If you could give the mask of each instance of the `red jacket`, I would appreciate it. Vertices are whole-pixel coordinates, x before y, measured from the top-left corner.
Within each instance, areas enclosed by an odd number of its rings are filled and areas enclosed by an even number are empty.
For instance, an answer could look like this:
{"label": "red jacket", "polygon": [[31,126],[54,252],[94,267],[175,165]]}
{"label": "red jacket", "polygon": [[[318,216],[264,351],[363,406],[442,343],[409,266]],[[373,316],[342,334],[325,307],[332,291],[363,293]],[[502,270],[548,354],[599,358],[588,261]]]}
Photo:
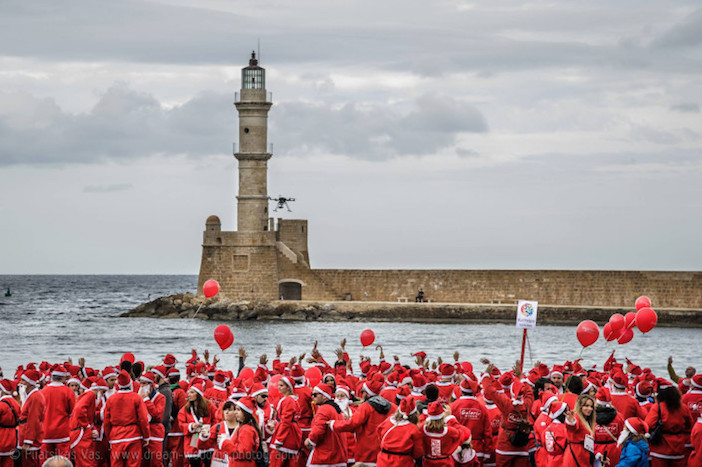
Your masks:
{"label": "red jacket", "polygon": [[302,442],[302,435],[298,421],[300,414],[300,409],[296,399],[292,396],[286,396],[279,400],[276,411],[278,422],[276,425],[272,440],[271,448],[287,454],[295,454],[300,450]]}
{"label": "red jacket", "polygon": [[427,431],[426,424],[422,428],[422,438],[424,455],[422,465],[426,467],[453,467],[454,461],[451,456],[454,452],[464,440],[460,428],[445,426],[442,432],[438,433]]}
{"label": "red jacket", "polygon": [[414,460],[421,458],[424,454],[422,434],[419,428],[408,421],[403,421],[397,422],[391,418],[389,418],[377,427],[377,436],[380,440],[380,448],[381,450],[377,456],[377,461],[367,461],[370,463],[376,462],[376,467],[414,467],[415,463]]}
{"label": "red jacket", "polygon": [[70,441],[70,421],[71,413],[75,405],[76,401],[75,393],[69,388],[61,383],[56,382],[52,382],[41,390],[46,402],[43,425],[44,425],[44,435],[43,443],[64,443]]}
{"label": "red jacket", "polygon": [[439,382],[435,383],[439,390],[439,396],[438,401],[443,404],[450,404],[455,397],[456,391],[457,386],[449,382]]}
{"label": "red jacket", "polygon": [[619,461],[621,454],[621,446],[617,446],[617,440],[620,434],[625,429],[624,420],[618,412],[612,421],[605,425],[596,424],[594,436],[595,448],[595,452],[607,457],[610,466],[616,466]]}
{"label": "red jacket", "polygon": [[611,392],[612,400],[612,404],[617,410],[624,420],[633,417],[645,418],[646,414],[643,408],[640,406],[638,401],[632,396],[626,393]]}
{"label": "red jacket", "polygon": [[295,388],[294,393],[297,398],[297,402],[299,407],[299,422],[300,427],[303,432],[309,432],[313,416],[312,403],[312,391],[310,387],[306,386],[299,386]]}
{"label": "red jacket", "polygon": [[226,388],[215,385],[211,388],[206,390],[204,394],[204,397],[209,400],[213,403],[218,407],[226,401],[228,397],[228,392]]}
{"label": "red jacket", "polygon": [[590,452],[584,448],[585,438],[592,435],[587,427],[581,422],[580,417],[576,414],[575,421],[572,425],[566,420],[565,424],[566,430],[566,437],[568,445],[564,452],[562,467],[568,467],[587,466],[591,465],[590,458]]}
{"label": "red jacket", "polygon": [[230,467],[253,467],[256,465],[254,456],[257,451],[260,442],[258,434],[252,425],[239,425],[231,437],[231,439],[227,439],[222,443],[221,450],[227,453]]}
{"label": "red jacket", "polygon": [[121,390],[109,397],[105,405],[104,424],[104,430],[110,444],[130,442],[149,438],[149,425],[147,409],[141,397],[136,393],[129,389],[125,390]]}
{"label": "red jacket", "polygon": [[174,411],[177,415],[171,421],[171,428],[167,436],[170,437],[183,436],[183,430],[180,426],[178,422],[178,414],[180,410],[185,404],[187,400],[187,396],[184,390],[177,385],[172,391],[172,395]]}
{"label": "red jacket", "polygon": [[677,410],[670,413],[664,401],[653,406],[644,420],[652,430],[659,419],[659,406],[663,423],[663,434],[661,442],[657,444],[650,443],[650,453],[652,457],[669,460],[684,459],[686,451],[685,446],[689,441],[690,433],[693,423],[688,407],[684,404]]}
{"label": "red jacket", "polygon": [[43,428],[43,421],[46,403],[43,395],[41,391],[35,388],[28,395],[22,407],[19,424],[18,439],[18,445],[29,444],[31,451],[39,450],[44,437]]}
{"label": "red jacket", "polygon": [[690,412],[690,414],[693,420],[694,421],[698,419],[702,413],[702,390],[698,389],[692,389],[682,396],[682,400],[683,404],[687,406]]}
{"label": "red jacket", "polygon": [[511,397],[505,394],[498,393],[494,386],[497,384],[492,378],[484,377],[483,382],[485,397],[495,403],[499,409],[501,414],[499,434],[495,443],[495,452],[503,455],[518,456],[529,456],[529,445],[521,446],[515,446],[510,442],[510,438],[519,425],[520,421],[528,419],[533,399],[533,392],[528,384],[522,384],[519,390],[519,394],[523,403],[516,405],[513,404]]}
{"label": "red jacket", "polygon": [[337,406],[329,401],[316,407],[316,412],[312,422],[311,430],[308,438],[313,447],[307,465],[310,466],[322,466],[347,467],[348,451],[345,433],[335,432],[329,428],[328,422],[332,420],[338,421],[344,419],[343,415],[337,411]]}
{"label": "red jacket", "polygon": [[13,454],[17,445],[17,439],[16,428],[20,419],[21,408],[13,397],[9,395],[0,397],[0,456],[8,456]]}
{"label": "red jacket", "polygon": [[[196,434],[193,424],[198,423],[205,425],[212,425],[213,420],[212,413],[212,404],[208,404],[207,414],[202,417],[197,417],[192,409],[187,411],[187,405],[180,409],[178,416],[178,423],[184,435],[184,453],[185,457],[199,457],[200,453],[210,440],[210,437],[204,438],[197,432],[197,441],[193,443],[192,439]],[[213,425],[211,428],[215,428]]]}
{"label": "red jacket", "polygon": [[152,441],[162,442],[165,437],[165,428],[162,423],[162,419],[166,403],[166,397],[157,390],[156,390],[151,398],[143,398],[149,417],[149,440]]}
{"label": "red jacket", "polygon": [[461,425],[470,429],[472,436],[472,445],[477,457],[482,458],[487,457],[492,445],[492,430],[490,424],[490,418],[488,410],[483,403],[479,402],[475,396],[462,396],[451,404],[451,413]]}
{"label": "red jacket", "polygon": [[693,467],[702,467],[702,417],[699,417],[695,423],[691,433],[691,443],[694,449],[688,460],[688,466]]}
{"label": "red jacket", "polygon": [[[546,465],[548,461],[548,452],[545,446],[545,433],[547,429],[552,422],[552,420],[546,413],[542,412],[536,418],[533,425],[534,435],[536,441],[537,449],[535,453],[535,459],[536,465]],[[554,435],[548,435],[552,437]]]}
{"label": "red jacket", "polygon": [[536,465],[543,465],[547,467],[561,467],[567,444],[566,426],[559,421],[554,421],[547,426],[543,432],[543,444],[546,454],[546,463]]}
{"label": "red jacket", "polygon": [[85,439],[92,439],[92,431],[95,417],[96,407],[96,394],[89,390],[80,395],[71,414],[70,423],[70,428],[71,446],[73,447],[81,441]]}
{"label": "red jacket", "polygon": [[[356,463],[374,463],[380,451],[380,440],[377,433],[378,426],[388,418],[395,410],[395,406],[387,401],[383,399],[388,404],[377,405],[381,412],[377,411],[369,401],[363,402],[349,420],[345,420],[333,421],[330,425],[332,430],[344,432],[355,432],[357,441],[355,459]],[[384,411],[386,407],[388,411]]]}

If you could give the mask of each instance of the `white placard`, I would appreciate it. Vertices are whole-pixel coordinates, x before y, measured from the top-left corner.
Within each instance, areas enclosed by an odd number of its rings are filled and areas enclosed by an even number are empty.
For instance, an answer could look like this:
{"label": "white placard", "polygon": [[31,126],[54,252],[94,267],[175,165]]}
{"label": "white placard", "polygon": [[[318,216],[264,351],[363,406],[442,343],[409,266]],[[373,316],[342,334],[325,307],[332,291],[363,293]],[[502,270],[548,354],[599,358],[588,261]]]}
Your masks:
{"label": "white placard", "polygon": [[538,301],[533,301],[519,300],[517,310],[516,327],[524,329],[533,329],[536,327],[536,323],[538,310]]}

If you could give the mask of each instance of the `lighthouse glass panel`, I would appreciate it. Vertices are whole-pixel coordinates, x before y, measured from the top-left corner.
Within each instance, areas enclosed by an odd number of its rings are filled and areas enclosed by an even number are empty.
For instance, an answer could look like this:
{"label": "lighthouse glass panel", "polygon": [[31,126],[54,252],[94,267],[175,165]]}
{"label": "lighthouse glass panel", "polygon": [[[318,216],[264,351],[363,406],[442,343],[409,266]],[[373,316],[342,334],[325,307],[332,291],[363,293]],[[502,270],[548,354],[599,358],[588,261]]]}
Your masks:
{"label": "lighthouse glass panel", "polygon": [[244,89],[261,89],[265,88],[265,76],[263,68],[255,67],[257,68],[246,68],[242,70],[242,83]]}

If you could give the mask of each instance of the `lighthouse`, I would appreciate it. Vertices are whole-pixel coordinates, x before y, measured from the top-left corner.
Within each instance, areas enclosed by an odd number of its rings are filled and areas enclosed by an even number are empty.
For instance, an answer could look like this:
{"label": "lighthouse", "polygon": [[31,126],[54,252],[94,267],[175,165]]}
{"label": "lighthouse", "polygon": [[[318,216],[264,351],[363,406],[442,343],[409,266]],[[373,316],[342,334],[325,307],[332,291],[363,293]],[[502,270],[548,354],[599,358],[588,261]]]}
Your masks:
{"label": "lighthouse", "polygon": [[235,104],[239,117],[239,151],[234,154],[238,164],[237,228],[238,232],[258,232],[268,230],[267,161],[273,156],[268,151],[267,133],[268,121],[268,113],[272,105],[270,97],[265,88],[265,69],[258,65],[257,55],[253,51],[248,66],[242,69],[242,78],[241,89]]}

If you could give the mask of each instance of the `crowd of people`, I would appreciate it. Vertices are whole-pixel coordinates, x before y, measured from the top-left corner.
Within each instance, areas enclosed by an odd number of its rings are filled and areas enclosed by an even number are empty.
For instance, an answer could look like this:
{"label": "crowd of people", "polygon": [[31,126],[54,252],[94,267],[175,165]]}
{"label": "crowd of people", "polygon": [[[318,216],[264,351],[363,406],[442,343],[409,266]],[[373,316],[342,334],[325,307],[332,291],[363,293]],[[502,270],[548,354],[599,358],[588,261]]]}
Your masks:
{"label": "crowd of people", "polygon": [[455,353],[451,362],[431,361],[424,352],[416,352],[408,363],[397,356],[386,359],[381,346],[377,360],[364,356],[354,366],[343,341],[330,365],[315,344],[308,358],[304,354],[285,360],[279,344],[270,363],[266,355],[260,356],[255,367],[246,365],[247,353],[240,347],[237,371],[220,367],[217,358],[195,352],[183,363],[170,354],[150,367],[126,352],[117,366],[98,369],[89,367],[84,359],[55,363],[27,363],[6,378],[0,371],[0,467],[36,467],[53,455],[69,459],[78,467],[211,467],[264,466],[283,467],[410,466],[702,466],[702,376],[689,366],[683,378],[676,375],[669,359],[669,380],[628,360],[618,362],[613,353],[601,368],[584,368],[579,360],[549,365],[539,362],[528,370],[518,362],[510,369],[500,369],[483,358],[481,371]]}

